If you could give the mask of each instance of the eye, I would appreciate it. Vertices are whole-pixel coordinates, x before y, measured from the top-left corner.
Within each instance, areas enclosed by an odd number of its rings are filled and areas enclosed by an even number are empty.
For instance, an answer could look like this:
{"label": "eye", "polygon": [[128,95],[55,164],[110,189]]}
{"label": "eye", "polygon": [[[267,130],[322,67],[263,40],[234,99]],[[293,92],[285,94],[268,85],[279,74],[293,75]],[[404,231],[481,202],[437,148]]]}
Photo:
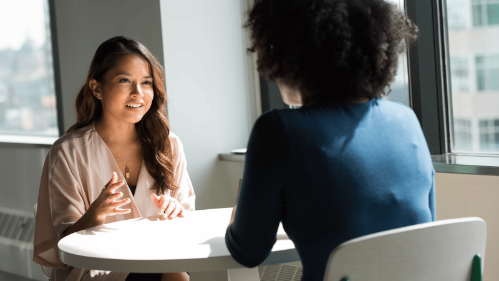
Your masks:
{"label": "eye", "polygon": [[152,81],[144,81],[143,84],[148,85],[152,85]]}
{"label": "eye", "polygon": [[122,78],[118,81],[121,83],[122,82],[126,83],[130,82],[129,79],[125,78]]}

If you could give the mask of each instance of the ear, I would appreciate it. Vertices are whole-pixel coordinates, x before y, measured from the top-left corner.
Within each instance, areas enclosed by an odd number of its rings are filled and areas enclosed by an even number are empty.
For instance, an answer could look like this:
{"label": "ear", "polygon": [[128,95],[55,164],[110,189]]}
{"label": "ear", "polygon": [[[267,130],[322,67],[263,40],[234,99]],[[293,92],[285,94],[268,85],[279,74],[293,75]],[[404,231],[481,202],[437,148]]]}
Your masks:
{"label": "ear", "polygon": [[91,89],[92,93],[96,98],[100,100],[102,99],[102,95],[101,86],[95,79],[91,79],[89,83],[89,88]]}

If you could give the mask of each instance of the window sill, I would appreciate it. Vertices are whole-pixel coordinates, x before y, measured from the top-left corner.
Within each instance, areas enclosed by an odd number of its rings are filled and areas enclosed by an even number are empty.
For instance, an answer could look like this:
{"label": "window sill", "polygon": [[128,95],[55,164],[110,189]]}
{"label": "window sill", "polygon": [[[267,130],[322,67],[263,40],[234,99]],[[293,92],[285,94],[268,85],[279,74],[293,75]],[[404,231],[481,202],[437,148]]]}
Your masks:
{"label": "window sill", "polygon": [[0,146],[33,146],[37,147],[50,148],[53,144],[59,137],[51,137],[33,136],[11,135],[0,135]]}
{"label": "window sill", "polygon": [[245,160],[245,155],[243,154],[236,154],[226,153],[222,153],[220,154],[219,155],[219,160],[222,161],[239,162],[244,162]]}
{"label": "window sill", "polygon": [[490,155],[456,154],[446,154],[444,155],[433,155],[432,158],[433,165],[436,172],[445,173],[473,174],[476,175],[486,175],[499,176],[499,155]]}
{"label": "window sill", "polygon": [[[435,171],[439,173],[454,173],[463,174],[486,175],[499,176],[499,155],[490,156],[478,155],[447,154],[445,155],[433,155],[432,160]],[[245,155],[222,153],[218,155],[220,161],[240,162],[245,162]]]}

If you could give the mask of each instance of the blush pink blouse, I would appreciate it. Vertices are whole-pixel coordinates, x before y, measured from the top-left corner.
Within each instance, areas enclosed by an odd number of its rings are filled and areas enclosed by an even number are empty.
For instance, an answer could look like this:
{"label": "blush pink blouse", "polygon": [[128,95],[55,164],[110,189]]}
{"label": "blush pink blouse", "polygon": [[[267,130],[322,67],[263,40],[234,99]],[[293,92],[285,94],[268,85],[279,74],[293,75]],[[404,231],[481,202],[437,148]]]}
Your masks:
{"label": "blush pink blouse", "polygon": [[[64,264],[59,260],[57,243],[62,237],[63,231],[76,222],[88,209],[92,202],[98,198],[104,185],[109,181],[113,172],[117,172],[119,181],[124,178],[110,150],[92,125],[85,127],[65,135],[56,141],[49,152],[43,168],[38,199],[34,243],[34,261],[39,264],[53,268],[51,280],[125,280],[129,273],[91,270],[76,268]],[[131,213],[107,217],[104,223],[109,223],[128,219],[152,216],[158,214],[158,210],[151,199],[151,195],[155,181],[148,172],[144,162],[142,163],[134,197],[126,184],[115,191],[124,193],[122,199],[131,198],[131,203],[122,207],[131,209]],[[183,206],[187,210],[195,210],[195,194],[186,167],[187,165],[182,145],[178,137],[171,132],[169,136],[173,151],[173,158],[175,177],[175,184],[180,188],[172,194]]]}

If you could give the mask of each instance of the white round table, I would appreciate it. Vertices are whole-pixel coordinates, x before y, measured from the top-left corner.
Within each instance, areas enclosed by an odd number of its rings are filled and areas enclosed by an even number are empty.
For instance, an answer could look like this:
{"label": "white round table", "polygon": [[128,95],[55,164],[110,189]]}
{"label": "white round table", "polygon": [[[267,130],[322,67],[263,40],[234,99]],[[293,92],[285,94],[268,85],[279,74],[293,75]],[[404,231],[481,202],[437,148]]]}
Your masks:
{"label": "white round table", "polygon": [[[258,268],[246,269],[233,259],[225,244],[225,232],[231,216],[232,208],[224,208],[189,212],[182,218],[162,221],[157,217],[142,218],[123,221],[98,226],[74,233],[60,240],[59,245],[59,257],[63,263],[80,268],[126,272],[148,273],[171,272],[228,270],[228,276],[230,281],[241,280],[248,281],[259,280]],[[299,257],[292,241],[288,238],[281,225],[278,231],[277,240],[270,255],[261,265],[274,264],[298,261]]]}

